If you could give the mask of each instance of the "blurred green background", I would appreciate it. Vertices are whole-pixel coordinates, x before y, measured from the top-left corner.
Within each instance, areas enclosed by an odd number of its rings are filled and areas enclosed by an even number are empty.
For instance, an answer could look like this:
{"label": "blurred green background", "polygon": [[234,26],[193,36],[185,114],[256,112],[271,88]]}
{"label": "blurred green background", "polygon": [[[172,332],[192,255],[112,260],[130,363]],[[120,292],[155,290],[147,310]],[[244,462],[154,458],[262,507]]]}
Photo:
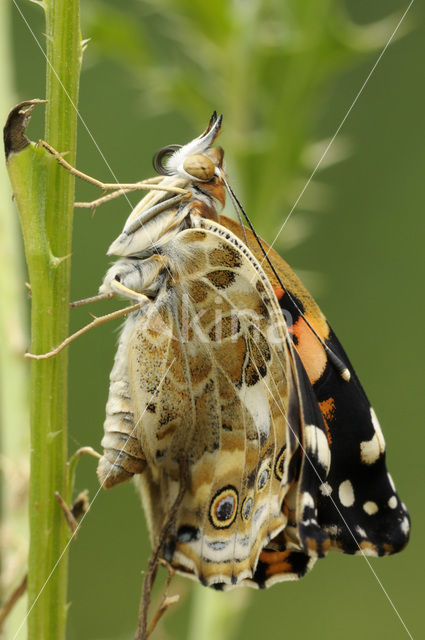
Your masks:
{"label": "blurred green background", "polygon": [[[225,149],[230,180],[263,237],[272,242],[326,146],[338,127],[409,2],[398,0],[308,0],[220,1],[204,3],[181,0],[106,2],[82,0],[83,36],[91,38],[84,56],[79,108],[86,127],[79,126],[78,167],[87,173],[111,182],[110,167],[119,180],[128,182],[152,175],[151,158],[156,149],[170,143],[183,143],[201,132],[214,108],[225,115],[220,143]],[[425,98],[424,69],[425,8],[416,1],[349,116],[333,146],[278,239],[276,247],[308,284],[344,345],[381,420],[387,443],[389,468],[414,520],[411,543],[401,555],[369,562],[414,638],[423,637],[424,450],[423,413],[423,303],[424,127]],[[98,495],[71,550],[68,640],[122,640],[133,637],[142,575],[149,552],[142,508],[131,483]],[[409,637],[364,559],[332,554],[299,583],[283,583],[263,592],[251,592],[234,638],[391,638]],[[99,450],[108,384],[119,327],[109,323],[77,341],[70,349],[70,452],[86,444]],[[75,210],[72,290],[74,300],[95,294],[110,261],[105,254],[131,209],[124,199],[100,208],[93,218],[88,211]],[[44,96],[44,56],[15,6],[10,8],[16,101]],[[194,593],[190,582],[177,578],[173,589],[182,592],[182,602],[167,615],[155,638],[187,638]],[[77,489],[89,488],[92,497],[98,491],[94,459],[84,459],[78,468]],[[43,13],[37,5],[21,0],[17,3],[37,38],[43,43]],[[28,134],[34,140],[43,135],[41,107],[34,115]],[[72,311],[72,325],[75,330],[87,322],[87,308]],[[97,191],[80,183],[76,199],[95,199]],[[111,304],[96,305],[95,314],[111,310]],[[223,601],[234,596],[219,594]]]}

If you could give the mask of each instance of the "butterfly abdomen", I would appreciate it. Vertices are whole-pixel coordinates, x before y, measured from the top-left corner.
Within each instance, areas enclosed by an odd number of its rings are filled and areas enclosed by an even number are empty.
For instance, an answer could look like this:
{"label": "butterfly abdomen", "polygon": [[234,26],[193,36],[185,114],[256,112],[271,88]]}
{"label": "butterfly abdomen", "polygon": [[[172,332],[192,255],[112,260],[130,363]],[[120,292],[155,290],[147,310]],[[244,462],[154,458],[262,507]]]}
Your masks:
{"label": "butterfly abdomen", "polygon": [[128,374],[128,342],[129,336],[134,329],[134,317],[129,317],[121,334],[113,368],[110,375],[110,388],[104,425],[104,435],[101,443],[104,451],[99,463],[97,471],[99,480],[104,487],[108,488],[132,478],[134,474],[139,474],[143,472],[146,466],[146,461],[141,449],[140,442],[134,427],[134,411]]}

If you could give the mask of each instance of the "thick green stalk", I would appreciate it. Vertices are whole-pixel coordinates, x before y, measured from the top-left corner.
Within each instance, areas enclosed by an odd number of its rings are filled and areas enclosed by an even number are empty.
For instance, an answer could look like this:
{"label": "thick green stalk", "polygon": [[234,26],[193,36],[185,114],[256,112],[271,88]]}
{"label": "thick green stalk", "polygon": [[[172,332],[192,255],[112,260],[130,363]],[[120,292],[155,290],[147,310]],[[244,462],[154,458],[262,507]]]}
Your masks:
{"label": "thick green stalk", "polygon": [[192,599],[192,612],[187,640],[217,640],[232,640],[237,637],[237,633],[242,622],[243,615],[250,601],[250,592],[246,589],[239,589],[226,593],[224,598],[222,593],[194,584]]}
{"label": "thick green stalk", "polygon": [[[31,455],[30,502],[30,535],[28,597],[29,607],[28,640],[61,640],[65,637],[67,572],[67,554],[64,550],[70,537],[66,522],[54,496],[56,490],[66,499],[70,497],[67,482],[67,352],[50,360],[33,362],[31,367]],[[42,148],[31,145],[9,157],[8,168],[20,216],[32,294],[31,325],[31,352],[45,353],[68,335],[69,313],[70,262],[74,189],[74,178],[65,171]],[[79,0],[46,0],[44,4],[46,19],[47,64],[46,91],[47,104],[45,137],[58,150],[71,152],[68,156],[70,162],[75,163],[78,87],[81,58],[81,40],[79,22]]]}

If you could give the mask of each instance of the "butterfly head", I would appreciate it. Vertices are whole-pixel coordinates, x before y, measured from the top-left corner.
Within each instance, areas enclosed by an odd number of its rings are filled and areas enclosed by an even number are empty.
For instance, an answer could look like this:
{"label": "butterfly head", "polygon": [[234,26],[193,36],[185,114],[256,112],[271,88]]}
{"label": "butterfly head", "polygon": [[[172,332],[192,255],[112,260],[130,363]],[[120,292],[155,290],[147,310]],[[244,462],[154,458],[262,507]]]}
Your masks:
{"label": "butterfly head", "polygon": [[185,145],[169,145],[159,150],[155,155],[153,161],[155,170],[162,175],[182,178],[187,180],[206,183],[212,180],[214,176],[219,175],[223,162],[223,150],[219,148],[210,148],[220,132],[222,121],[222,114],[218,118],[215,110],[206,129],[202,134]]}
{"label": "butterfly head", "polygon": [[163,178],[154,184],[158,188],[164,186],[164,191],[159,190],[144,197],[135,207],[128,218],[120,235],[109,247],[108,254],[126,256],[143,254],[167,240],[185,226],[188,213],[214,219],[218,217],[217,211],[225,202],[225,186],[223,166],[224,151],[219,147],[211,148],[220,131],[223,118],[214,112],[205,131],[199,136],[183,146],[177,145],[170,145],[161,149],[155,154],[153,162],[155,169]]}

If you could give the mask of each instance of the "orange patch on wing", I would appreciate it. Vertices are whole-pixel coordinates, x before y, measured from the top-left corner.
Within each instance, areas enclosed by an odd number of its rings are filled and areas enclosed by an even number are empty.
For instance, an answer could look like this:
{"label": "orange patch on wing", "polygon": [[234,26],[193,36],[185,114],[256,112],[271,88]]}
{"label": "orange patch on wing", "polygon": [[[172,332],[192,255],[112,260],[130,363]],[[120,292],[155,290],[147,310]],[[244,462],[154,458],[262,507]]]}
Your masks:
{"label": "orange patch on wing", "polygon": [[287,573],[293,571],[292,565],[286,560],[291,552],[288,550],[281,552],[262,552],[259,557],[260,561],[267,565],[266,574],[268,577],[276,574]]}
{"label": "orange patch on wing", "polygon": [[[329,335],[329,327],[326,321],[325,317],[316,303],[300,280],[286,262],[263,240],[261,240],[262,244],[279,276],[280,282],[276,277],[263,255],[253,234],[249,229],[245,228],[244,232],[247,236],[249,248],[259,261],[267,276],[272,287],[282,289],[281,283],[283,283],[285,290],[300,302],[309,321],[323,340],[327,339]],[[219,219],[219,223],[231,230],[237,236],[244,242],[244,236],[242,232],[240,224],[236,221],[220,214]]]}
{"label": "orange patch on wing", "polygon": [[385,551],[385,553],[389,555],[394,553],[395,552],[394,547],[393,545],[386,543],[384,543],[383,547]]}
{"label": "orange patch on wing", "polygon": [[273,289],[276,296],[279,301],[283,296],[285,293],[285,291],[279,286],[273,286]]}
{"label": "orange patch on wing", "polygon": [[330,397],[326,400],[318,403],[323,417],[327,435],[327,438],[330,445],[332,444],[332,437],[331,435],[328,421],[332,421],[334,417],[335,411],[335,403],[333,398]]}
{"label": "orange patch on wing", "polygon": [[[327,358],[325,351],[323,347],[309,326],[305,322],[301,316],[288,330],[295,335],[298,341],[296,348],[312,385],[320,378],[326,366]],[[309,317],[308,319],[311,325],[315,328],[313,323]]]}
{"label": "orange patch on wing", "polygon": [[320,551],[323,553],[325,553],[329,550],[330,546],[330,540],[328,539],[323,542],[320,545],[317,540],[313,538],[306,538],[305,543],[310,552],[317,553]]}
{"label": "orange patch on wing", "polygon": [[378,551],[377,548],[372,542],[368,541],[364,540],[366,541],[361,541],[359,545],[362,551],[371,551],[375,553],[379,552]]}

